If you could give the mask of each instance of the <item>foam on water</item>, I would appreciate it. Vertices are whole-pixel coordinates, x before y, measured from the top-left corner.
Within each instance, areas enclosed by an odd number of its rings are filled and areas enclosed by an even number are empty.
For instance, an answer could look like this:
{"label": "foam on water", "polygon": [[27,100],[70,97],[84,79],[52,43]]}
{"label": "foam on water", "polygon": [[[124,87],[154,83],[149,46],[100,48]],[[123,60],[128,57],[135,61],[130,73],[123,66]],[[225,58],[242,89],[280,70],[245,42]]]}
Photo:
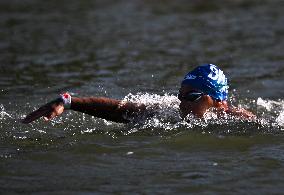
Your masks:
{"label": "foam on water", "polygon": [[277,127],[281,129],[282,130],[284,130],[284,101],[282,100],[278,100],[278,101],[259,98],[258,98],[256,102],[257,106],[257,111],[259,116],[262,120],[262,122],[269,124],[270,124],[274,127]]}
{"label": "foam on water", "polygon": [[0,118],[1,120],[7,118],[7,117],[12,118],[11,115],[6,112],[3,104],[0,104]]}

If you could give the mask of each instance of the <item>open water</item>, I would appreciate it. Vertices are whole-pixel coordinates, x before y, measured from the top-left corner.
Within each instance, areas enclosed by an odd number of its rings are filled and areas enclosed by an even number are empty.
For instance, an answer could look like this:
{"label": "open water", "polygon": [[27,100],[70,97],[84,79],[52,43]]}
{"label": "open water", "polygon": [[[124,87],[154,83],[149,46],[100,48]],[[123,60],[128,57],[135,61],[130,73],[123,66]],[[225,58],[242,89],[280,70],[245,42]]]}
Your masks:
{"label": "open water", "polygon": [[[282,194],[284,190],[284,79],[283,37],[284,33],[284,4],[282,0],[191,0],[158,0],[154,1],[144,0],[60,0],[1,0],[0,8],[0,193],[51,194],[191,194]],[[258,115],[257,121],[248,121],[231,118],[220,120],[211,113],[202,120],[191,118],[187,122],[179,120],[177,94],[180,81],[187,72],[198,65],[206,63],[214,63],[219,65],[230,79],[230,103],[250,110]],[[20,124],[19,119],[64,91],[68,91],[77,96],[104,96],[120,99],[126,99],[150,105],[160,103],[160,112],[153,118],[127,125],[115,123],[69,111],[51,122],[40,120],[28,125]]]}

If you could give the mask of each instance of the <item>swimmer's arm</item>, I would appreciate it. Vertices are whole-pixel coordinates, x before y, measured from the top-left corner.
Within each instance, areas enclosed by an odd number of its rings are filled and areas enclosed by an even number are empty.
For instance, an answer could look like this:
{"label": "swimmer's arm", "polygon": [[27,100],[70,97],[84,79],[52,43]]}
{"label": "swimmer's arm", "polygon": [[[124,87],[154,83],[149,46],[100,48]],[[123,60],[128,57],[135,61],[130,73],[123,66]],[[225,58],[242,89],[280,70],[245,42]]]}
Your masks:
{"label": "swimmer's arm", "polygon": [[102,97],[79,98],[78,98],[74,97],[72,100],[71,106],[71,110],[82,112],[96,117],[116,122],[126,123],[130,122],[130,119],[137,116],[142,113],[146,110],[146,106],[143,104],[139,104],[113,99]]}
{"label": "swimmer's arm", "polygon": [[235,107],[231,107],[225,112],[230,115],[239,117],[247,119],[255,119],[257,118],[256,115],[249,111],[243,108]]}
{"label": "swimmer's arm", "polygon": [[[130,122],[130,119],[137,116],[146,110],[146,106],[142,104],[139,104],[112,99],[103,97],[88,97],[84,98],[72,97],[71,106],[70,110],[76,111],[88,114],[96,117],[101,118],[115,122],[126,123]],[[64,106],[61,98],[58,98],[42,106],[35,111],[27,115],[21,122],[26,124],[34,121],[43,116],[45,120],[48,121],[60,115],[64,112]]]}

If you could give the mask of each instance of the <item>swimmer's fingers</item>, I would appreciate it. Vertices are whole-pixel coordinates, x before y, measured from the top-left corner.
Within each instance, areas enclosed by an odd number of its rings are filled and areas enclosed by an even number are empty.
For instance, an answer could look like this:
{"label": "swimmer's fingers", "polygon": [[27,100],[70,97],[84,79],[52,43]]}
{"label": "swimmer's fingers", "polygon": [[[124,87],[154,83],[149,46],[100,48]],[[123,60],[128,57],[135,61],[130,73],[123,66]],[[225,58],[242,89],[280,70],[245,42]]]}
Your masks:
{"label": "swimmer's fingers", "polygon": [[251,112],[247,110],[243,109],[240,109],[239,111],[241,116],[248,119],[256,119],[256,115],[255,115]]}
{"label": "swimmer's fingers", "polygon": [[252,120],[256,120],[257,118],[258,117],[251,112],[247,112],[245,115],[245,117]]}
{"label": "swimmer's fingers", "polygon": [[251,112],[242,108],[231,108],[233,109],[229,110],[229,113],[235,116],[236,116],[247,119],[253,120],[257,119],[257,116]]}
{"label": "swimmer's fingers", "polygon": [[[32,122],[36,120],[41,117],[46,116],[52,117],[54,115],[51,113],[56,112],[58,115],[59,113],[58,111],[60,107],[62,110],[62,112],[60,114],[62,113],[64,109],[63,104],[60,99],[56,99],[51,102],[48,103],[40,107],[40,108],[33,112],[29,114],[23,119],[21,121],[22,123],[27,124]],[[61,108],[62,106],[63,108],[63,109]]]}
{"label": "swimmer's fingers", "polygon": [[59,104],[59,105],[54,106],[52,110],[53,111],[49,113],[44,116],[44,120],[47,121],[48,121],[56,117],[57,116],[61,115],[63,113],[64,109],[64,108],[63,104]]}

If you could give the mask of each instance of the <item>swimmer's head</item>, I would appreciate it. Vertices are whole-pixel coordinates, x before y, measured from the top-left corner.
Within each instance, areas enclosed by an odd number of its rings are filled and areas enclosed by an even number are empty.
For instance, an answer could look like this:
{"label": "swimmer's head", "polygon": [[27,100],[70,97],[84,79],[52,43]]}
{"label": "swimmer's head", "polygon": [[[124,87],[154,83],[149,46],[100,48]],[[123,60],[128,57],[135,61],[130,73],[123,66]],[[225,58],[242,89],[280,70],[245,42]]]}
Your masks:
{"label": "swimmer's head", "polygon": [[186,75],[185,76],[181,84],[182,86],[184,85],[188,85],[195,89],[204,93],[212,97],[214,100],[221,101],[227,100],[228,96],[228,86],[227,79],[222,70],[219,69],[216,65],[212,64],[206,64],[197,67]]}
{"label": "swimmer's head", "polygon": [[180,108],[181,116],[184,117],[190,113],[194,114],[195,116],[202,117],[210,108],[214,108],[218,109],[222,111],[227,109],[228,88],[227,79],[223,72],[216,65],[210,64],[199,66],[185,76],[181,84],[181,88],[180,88],[178,97],[181,101],[179,106]]}

